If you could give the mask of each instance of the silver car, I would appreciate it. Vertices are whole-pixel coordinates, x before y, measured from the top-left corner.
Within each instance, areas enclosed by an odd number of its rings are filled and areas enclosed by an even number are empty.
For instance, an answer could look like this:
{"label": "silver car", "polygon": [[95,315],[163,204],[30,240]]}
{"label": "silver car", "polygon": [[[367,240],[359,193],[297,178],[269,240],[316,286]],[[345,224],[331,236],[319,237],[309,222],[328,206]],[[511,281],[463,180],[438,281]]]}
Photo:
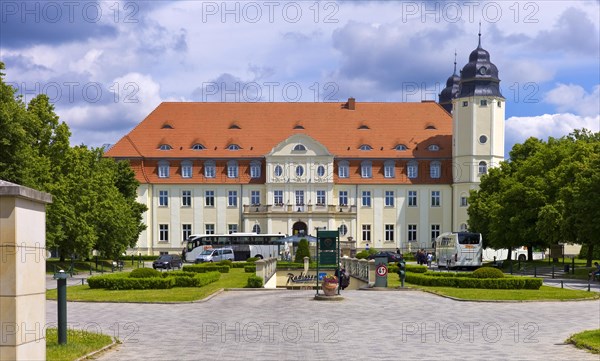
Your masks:
{"label": "silver car", "polygon": [[232,248],[221,248],[219,249],[209,249],[205,250],[196,257],[196,263],[211,262],[216,262],[224,260],[229,260],[234,261],[234,253]]}

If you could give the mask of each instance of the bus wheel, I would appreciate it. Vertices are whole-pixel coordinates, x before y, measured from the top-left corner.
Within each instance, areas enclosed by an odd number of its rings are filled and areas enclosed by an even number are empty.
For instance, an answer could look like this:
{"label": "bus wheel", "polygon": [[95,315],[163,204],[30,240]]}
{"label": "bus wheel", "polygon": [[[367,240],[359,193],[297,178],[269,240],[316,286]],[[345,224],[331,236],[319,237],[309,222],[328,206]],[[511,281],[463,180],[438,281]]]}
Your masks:
{"label": "bus wheel", "polygon": [[255,257],[262,260],[264,257],[262,255],[258,254],[256,255],[255,256]]}
{"label": "bus wheel", "polygon": [[526,261],[526,256],[522,254],[518,256],[518,260],[523,262]]}

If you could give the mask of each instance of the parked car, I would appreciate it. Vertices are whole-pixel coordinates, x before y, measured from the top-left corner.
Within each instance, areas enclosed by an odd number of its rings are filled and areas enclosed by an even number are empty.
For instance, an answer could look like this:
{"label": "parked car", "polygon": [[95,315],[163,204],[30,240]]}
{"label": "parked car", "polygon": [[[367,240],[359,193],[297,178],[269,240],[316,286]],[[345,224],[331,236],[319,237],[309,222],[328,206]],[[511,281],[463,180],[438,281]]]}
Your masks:
{"label": "parked car", "polygon": [[161,255],[158,259],[153,262],[153,268],[155,269],[160,268],[167,269],[171,269],[176,268],[181,269],[183,263],[181,257],[178,255],[172,255],[166,254],[168,255]]}
{"label": "parked car", "polygon": [[367,257],[367,259],[371,259],[387,257],[389,263],[401,261],[402,257],[400,254],[392,252],[386,251],[383,252],[381,252],[374,254],[372,254]]}
{"label": "parked car", "polygon": [[216,262],[224,260],[229,260],[234,261],[234,253],[232,248],[220,248],[218,249],[207,249],[198,255],[196,259],[196,263],[211,262]]}

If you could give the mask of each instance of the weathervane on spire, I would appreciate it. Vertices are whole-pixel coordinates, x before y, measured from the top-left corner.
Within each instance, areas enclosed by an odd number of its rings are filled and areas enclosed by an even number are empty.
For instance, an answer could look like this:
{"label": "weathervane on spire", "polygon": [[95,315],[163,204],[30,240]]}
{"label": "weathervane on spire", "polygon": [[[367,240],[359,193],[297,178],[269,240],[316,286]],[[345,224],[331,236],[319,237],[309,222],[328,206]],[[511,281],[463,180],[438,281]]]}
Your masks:
{"label": "weathervane on spire", "polygon": [[457,53],[455,48],[455,52],[454,67],[454,73],[456,76],[456,72],[457,58]]}
{"label": "weathervane on spire", "polygon": [[479,40],[478,47],[481,47],[481,21],[479,21],[479,34],[478,32]]}

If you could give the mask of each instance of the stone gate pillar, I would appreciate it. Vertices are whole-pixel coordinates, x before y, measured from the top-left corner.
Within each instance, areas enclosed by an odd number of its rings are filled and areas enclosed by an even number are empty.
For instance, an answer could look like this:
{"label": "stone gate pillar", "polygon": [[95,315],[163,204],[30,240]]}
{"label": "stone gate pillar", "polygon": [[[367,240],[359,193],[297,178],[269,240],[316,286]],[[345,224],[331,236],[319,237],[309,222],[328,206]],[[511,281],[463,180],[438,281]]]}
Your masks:
{"label": "stone gate pillar", "polygon": [[46,360],[45,330],[46,326],[45,313],[45,263],[46,259],[45,240],[45,206],[52,201],[51,195],[12,183],[0,180],[0,360]]}

